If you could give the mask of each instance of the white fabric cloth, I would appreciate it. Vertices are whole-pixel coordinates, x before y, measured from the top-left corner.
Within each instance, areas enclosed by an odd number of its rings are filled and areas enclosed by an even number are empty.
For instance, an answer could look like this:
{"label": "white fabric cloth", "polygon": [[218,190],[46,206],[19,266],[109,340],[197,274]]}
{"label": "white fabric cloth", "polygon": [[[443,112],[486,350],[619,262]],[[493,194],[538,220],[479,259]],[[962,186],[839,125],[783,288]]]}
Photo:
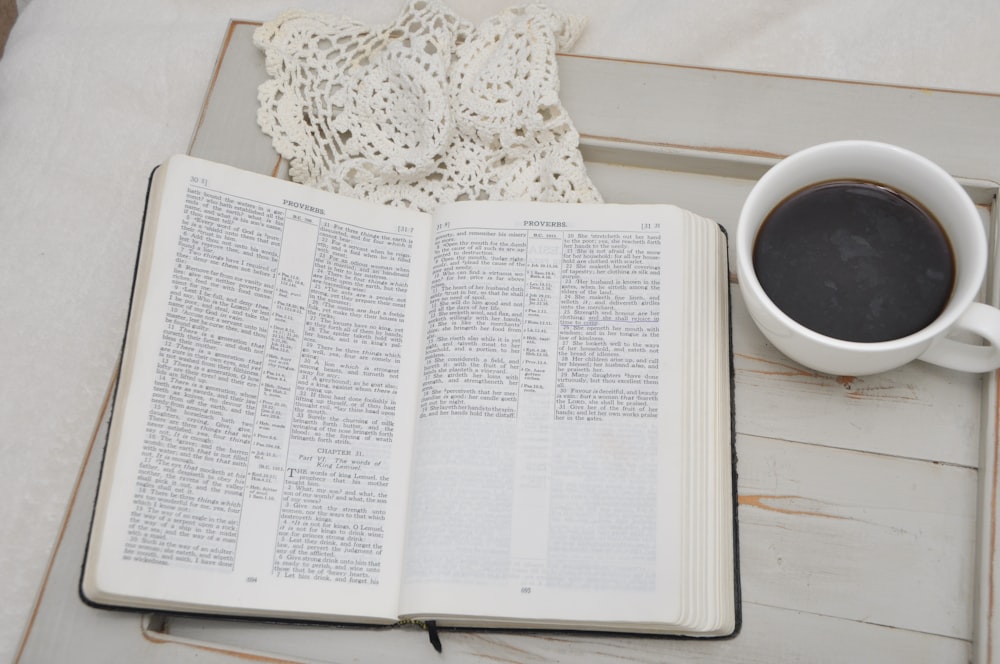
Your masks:
{"label": "white fabric cloth", "polygon": [[540,4],[517,6],[492,17],[477,28],[452,12],[438,0],[411,0],[397,18],[385,26],[370,26],[349,17],[293,11],[256,29],[254,42],[265,54],[269,79],[260,86],[258,122],[279,153],[290,161],[289,177],[296,182],[349,196],[429,212],[441,204],[461,200],[527,200],[557,202],[600,202],[600,196],[587,176],[576,130],[560,101],[556,53],[571,48],[585,23],[578,17],[561,15]]}
{"label": "white fabric cloth", "polygon": [[[120,350],[147,175],[151,167],[172,153],[186,150],[229,18],[270,20],[291,7],[279,0],[31,0],[14,27],[0,63],[0,230],[0,482],[6,499],[0,514],[0,565],[7,572],[0,609],[0,662],[13,659]],[[585,16],[589,23],[571,51],[600,56],[1000,93],[1000,42],[995,35],[1000,18],[997,0],[882,0],[747,0],[737,3],[721,0],[549,0],[555,10]],[[351,16],[368,25],[386,25],[401,11],[403,0],[300,0],[301,9]],[[447,3],[454,13],[476,26],[514,3],[506,0],[453,0]]]}

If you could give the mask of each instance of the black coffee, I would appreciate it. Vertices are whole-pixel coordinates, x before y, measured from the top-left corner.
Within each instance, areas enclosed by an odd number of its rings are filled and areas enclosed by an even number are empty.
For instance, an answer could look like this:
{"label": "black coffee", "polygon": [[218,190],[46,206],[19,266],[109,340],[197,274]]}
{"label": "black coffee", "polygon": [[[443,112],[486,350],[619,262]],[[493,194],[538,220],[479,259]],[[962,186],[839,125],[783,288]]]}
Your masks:
{"label": "black coffee", "polygon": [[768,297],[792,319],[822,335],[855,342],[876,342],[902,338],[925,327],[936,319],[949,300],[954,280],[954,256],[946,234],[932,214],[903,193],[880,185],[856,181],[832,181],[804,188],[785,199],[767,217],[758,232],[753,253],[755,273]]}

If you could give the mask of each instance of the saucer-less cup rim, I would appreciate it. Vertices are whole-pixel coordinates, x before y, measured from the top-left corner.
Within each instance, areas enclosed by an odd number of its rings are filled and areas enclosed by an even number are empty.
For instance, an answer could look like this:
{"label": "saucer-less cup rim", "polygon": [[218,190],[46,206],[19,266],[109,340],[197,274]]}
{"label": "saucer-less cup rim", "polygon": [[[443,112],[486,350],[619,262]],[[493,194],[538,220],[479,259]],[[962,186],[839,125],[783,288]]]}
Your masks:
{"label": "saucer-less cup rim", "polygon": [[[750,192],[741,211],[737,228],[737,265],[740,287],[772,317],[785,334],[802,338],[816,347],[823,347],[845,355],[873,356],[906,348],[917,348],[912,357],[895,363],[902,364],[921,354],[929,344],[953,327],[974,301],[980,289],[988,258],[986,236],[979,214],[970,198],[958,182],[939,166],[925,157],[895,145],[865,140],[843,140],[813,146],[786,157],[764,174]],[[836,180],[871,181],[902,191],[922,203],[943,226],[952,242],[956,261],[955,287],[946,307],[931,324],[905,337],[881,342],[853,342],[823,335],[795,321],[772,302],[757,279],[753,265],[753,247],[759,228],[770,211],[788,196],[810,185]],[[817,367],[805,358],[792,358],[821,370],[839,373],[832,367]],[[767,335],[767,322],[753,318]]]}

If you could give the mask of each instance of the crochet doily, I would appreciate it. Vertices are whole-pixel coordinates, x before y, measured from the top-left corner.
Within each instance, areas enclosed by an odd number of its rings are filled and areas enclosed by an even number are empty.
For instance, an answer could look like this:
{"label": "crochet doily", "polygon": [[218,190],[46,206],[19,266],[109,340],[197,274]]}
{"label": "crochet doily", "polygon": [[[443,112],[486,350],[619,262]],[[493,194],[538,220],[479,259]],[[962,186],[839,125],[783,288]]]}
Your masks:
{"label": "crochet doily", "polygon": [[289,176],[296,182],[360,198],[429,211],[444,202],[475,199],[598,202],[601,198],[588,178],[578,146],[579,136],[558,97],[559,84],[555,53],[570,46],[582,31],[583,21],[535,4],[510,9],[476,27],[454,15],[437,0],[410,1],[394,24],[373,28],[348,18],[301,12],[287,13],[255,30],[254,44],[265,53],[269,79],[259,87],[258,121],[280,155],[289,160]]}

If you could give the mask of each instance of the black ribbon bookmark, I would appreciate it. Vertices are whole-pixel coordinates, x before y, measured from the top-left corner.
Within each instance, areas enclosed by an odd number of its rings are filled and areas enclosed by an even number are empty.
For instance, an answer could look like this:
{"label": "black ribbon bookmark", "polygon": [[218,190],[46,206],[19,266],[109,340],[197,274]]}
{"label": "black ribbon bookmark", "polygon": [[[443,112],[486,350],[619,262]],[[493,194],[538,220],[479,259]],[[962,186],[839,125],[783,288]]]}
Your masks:
{"label": "black ribbon bookmark", "polygon": [[426,621],[426,627],[431,645],[438,653],[442,653],[442,646],[436,624],[436,621]]}
{"label": "black ribbon bookmark", "polygon": [[416,625],[428,633],[429,640],[432,646],[438,653],[442,653],[442,646],[437,627],[436,621],[430,620],[426,621],[408,618],[399,620],[397,625]]}

